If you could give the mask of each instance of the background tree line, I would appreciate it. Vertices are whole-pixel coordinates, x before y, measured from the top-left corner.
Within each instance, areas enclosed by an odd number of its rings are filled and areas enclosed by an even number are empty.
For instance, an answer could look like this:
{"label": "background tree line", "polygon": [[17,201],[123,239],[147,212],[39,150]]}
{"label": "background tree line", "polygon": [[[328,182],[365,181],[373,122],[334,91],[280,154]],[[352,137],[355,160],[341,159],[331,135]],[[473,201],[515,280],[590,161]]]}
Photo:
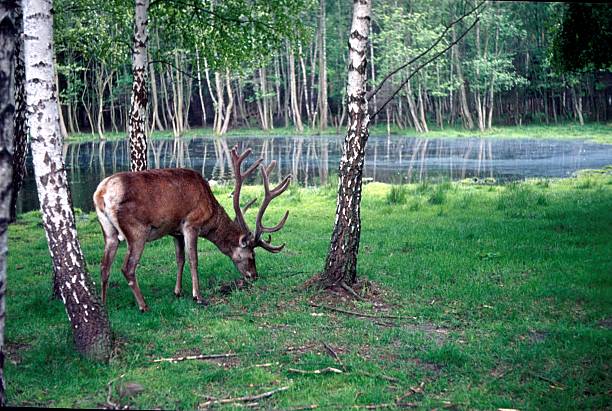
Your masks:
{"label": "background tree line", "polygon": [[[320,128],[345,126],[347,119],[345,104],[346,42],[351,13],[349,1],[291,1],[280,11],[251,10],[249,24],[244,24],[243,2],[202,2],[151,1],[149,16],[149,85],[148,130],[167,130],[177,137],[190,127],[212,127],[219,135],[231,128],[247,127],[268,130],[278,127]],[[462,126],[469,129],[489,129],[494,125],[597,121],[607,121],[611,116],[612,78],[609,69],[565,72],[555,69],[554,42],[559,33],[567,5],[546,3],[500,3],[485,3],[477,26],[442,56],[408,81],[376,118],[376,122],[426,133],[430,127]],[[57,58],[63,132],[90,132],[104,139],[104,132],[127,130],[132,82],[130,57],[134,4],[121,0],[103,2],[58,0],[56,26]],[[369,74],[373,85],[386,73],[427,49],[449,23],[477,3],[470,1],[407,1],[383,0],[373,10]],[[371,104],[373,113],[410,74],[408,68],[385,84]],[[469,24],[461,21],[432,51],[444,49]],[[271,14],[281,21],[266,22]]]}

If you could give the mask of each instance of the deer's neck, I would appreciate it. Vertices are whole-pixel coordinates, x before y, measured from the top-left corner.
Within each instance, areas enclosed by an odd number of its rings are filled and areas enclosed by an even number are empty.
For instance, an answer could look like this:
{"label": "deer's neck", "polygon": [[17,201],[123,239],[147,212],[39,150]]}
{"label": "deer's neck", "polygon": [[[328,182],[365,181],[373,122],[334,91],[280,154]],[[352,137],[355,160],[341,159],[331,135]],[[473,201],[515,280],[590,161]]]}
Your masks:
{"label": "deer's neck", "polygon": [[217,246],[221,252],[227,255],[231,255],[234,248],[238,246],[241,233],[239,226],[232,220],[221,206],[219,206],[218,210],[208,223],[203,226],[200,232],[200,235],[206,238]]}

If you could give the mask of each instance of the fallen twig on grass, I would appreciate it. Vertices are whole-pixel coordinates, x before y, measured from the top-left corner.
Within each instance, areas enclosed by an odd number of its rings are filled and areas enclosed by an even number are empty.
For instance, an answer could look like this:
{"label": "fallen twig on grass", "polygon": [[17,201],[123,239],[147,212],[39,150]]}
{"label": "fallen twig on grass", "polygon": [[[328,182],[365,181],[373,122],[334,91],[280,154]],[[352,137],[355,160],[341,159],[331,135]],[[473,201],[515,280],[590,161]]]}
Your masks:
{"label": "fallen twig on grass", "polygon": [[106,402],[107,409],[120,409],[120,408],[119,404],[113,402],[112,399],[112,388],[114,383],[119,380],[123,378],[126,374],[125,373],[111,380],[107,383],[107,387],[108,391]]}
{"label": "fallen twig on grass", "polygon": [[343,370],[346,371],[346,369],[344,365],[339,356],[330,345],[325,342],[322,342],[326,350],[331,357],[335,359]]}
{"label": "fallen twig on grass", "polygon": [[346,282],[342,281],[341,283],[340,281],[340,286],[345,290],[351,294],[352,296],[361,301],[364,301],[364,298],[356,292],[353,288],[349,286]]}
{"label": "fallen twig on grass", "polygon": [[425,382],[420,382],[419,386],[413,387],[410,388],[406,393],[401,396],[397,398],[396,403],[400,403],[405,399],[415,394],[422,393],[423,393],[423,389],[425,385]]}
{"label": "fallen twig on grass", "polygon": [[169,362],[174,363],[183,361],[188,360],[198,360],[211,359],[226,358],[235,357],[239,355],[235,353],[224,353],[222,354],[209,354],[195,355],[175,357],[163,358],[153,360],[151,361],[156,363],[161,362]]}
{"label": "fallen twig on grass", "polygon": [[249,403],[253,403],[259,400],[268,398],[279,392],[289,389],[289,386],[285,386],[276,389],[259,394],[251,396],[247,396],[231,398],[219,399],[212,399],[200,404],[199,403],[199,408],[207,408],[212,405],[219,404],[227,404],[239,402]]}
{"label": "fallen twig on grass", "polygon": [[551,388],[560,389],[562,390],[565,389],[565,385],[563,384],[543,376],[532,372],[529,372],[529,374],[541,380],[550,384],[551,384]]}
{"label": "fallen twig on grass", "polygon": [[311,301],[309,304],[310,305],[317,308],[327,309],[328,310],[338,312],[345,314],[350,315],[361,317],[376,319],[412,319],[416,320],[416,317],[404,316],[384,315],[374,315],[356,312],[337,308],[325,305],[318,304]]}
{"label": "fallen twig on grass", "polygon": [[303,370],[292,368],[288,368],[287,371],[290,372],[302,374],[315,374],[334,373],[339,374],[345,372],[341,370],[336,368],[331,367],[327,367],[323,369],[311,370]]}
{"label": "fallen twig on grass", "polygon": [[378,378],[394,383],[401,381],[397,378],[393,377],[382,374],[374,374],[364,371],[359,371],[358,374],[361,375],[370,377],[374,378]]}

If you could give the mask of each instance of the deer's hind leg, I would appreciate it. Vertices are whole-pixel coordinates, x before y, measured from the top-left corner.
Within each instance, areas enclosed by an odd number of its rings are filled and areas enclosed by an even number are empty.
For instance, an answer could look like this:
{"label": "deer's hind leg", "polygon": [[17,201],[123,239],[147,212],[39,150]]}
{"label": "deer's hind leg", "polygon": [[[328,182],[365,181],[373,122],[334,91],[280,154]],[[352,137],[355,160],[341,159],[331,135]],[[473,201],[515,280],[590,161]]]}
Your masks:
{"label": "deer's hind leg", "polygon": [[185,260],[185,240],[183,236],[177,235],[174,238],[176,254],[177,268],[177,275],[175,288],[173,293],[178,297],[180,297],[182,288],[182,277],[184,268]]}
{"label": "deer's hind leg", "polygon": [[122,271],[134,295],[140,309],[143,313],[149,310],[143,297],[136,278],[136,270],[142,254],[150,228],[144,226],[136,220],[127,217],[120,221],[124,223],[121,228],[126,237],[128,245],[128,251],[125,257],[124,263],[122,267]]}
{"label": "deer's hind leg", "polygon": [[106,298],[109,278],[112,265],[115,258],[119,243],[119,232],[105,214],[97,209],[98,219],[103,231],[105,244],[103,257],[101,261],[101,295],[103,304],[106,304]]}

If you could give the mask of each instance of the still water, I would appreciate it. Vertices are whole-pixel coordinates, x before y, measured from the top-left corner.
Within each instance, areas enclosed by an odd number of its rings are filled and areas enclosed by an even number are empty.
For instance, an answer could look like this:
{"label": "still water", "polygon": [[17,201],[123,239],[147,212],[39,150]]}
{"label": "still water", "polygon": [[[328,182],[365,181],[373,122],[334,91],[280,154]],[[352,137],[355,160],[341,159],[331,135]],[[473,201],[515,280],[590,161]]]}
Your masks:
{"label": "still water", "polygon": [[[603,167],[612,163],[612,145],[599,144],[575,140],[489,139],[467,138],[457,139],[371,136],[367,145],[364,177],[369,180],[393,183],[450,180],[469,178],[492,178],[501,183],[533,177],[568,177],[578,169]],[[309,187],[326,184],[330,177],[336,175],[342,148],[343,137],[308,137],[246,138],[183,138],[151,141],[149,147],[149,168],[187,167],[198,170],[209,180],[223,182],[232,179],[229,151],[236,144],[240,150],[252,148],[251,162],[259,155],[267,161],[276,160],[277,166],[270,180],[278,180],[281,175],[291,173],[299,185]],[[90,212],[93,208],[91,197],[98,183],[111,174],[129,169],[129,154],[126,141],[65,144],[64,156],[72,191],[74,207]],[[27,175],[18,204],[19,211],[23,212],[39,208],[31,159],[28,159]],[[257,183],[262,178],[258,175],[253,178]]]}

